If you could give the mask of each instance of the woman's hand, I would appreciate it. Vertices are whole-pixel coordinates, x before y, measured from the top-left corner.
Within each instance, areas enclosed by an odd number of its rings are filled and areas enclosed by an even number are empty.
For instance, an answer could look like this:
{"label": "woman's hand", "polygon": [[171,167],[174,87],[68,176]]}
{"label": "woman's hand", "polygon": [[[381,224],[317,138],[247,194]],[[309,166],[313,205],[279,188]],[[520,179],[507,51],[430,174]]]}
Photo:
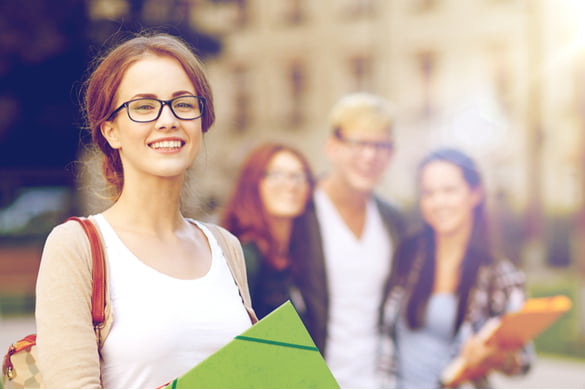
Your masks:
{"label": "woman's hand", "polygon": [[518,344],[506,345],[490,343],[486,343],[485,338],[480,335],[474,335],[463,344],[461,354],[467,362],[469,368],[472,373],[472,377],[478,377],[486,374],[492,370],[496,370],[501,371],[507,374],[512,374],[516,372],[520,369],[520,363],[518,357],[519,349],[523,346]]}

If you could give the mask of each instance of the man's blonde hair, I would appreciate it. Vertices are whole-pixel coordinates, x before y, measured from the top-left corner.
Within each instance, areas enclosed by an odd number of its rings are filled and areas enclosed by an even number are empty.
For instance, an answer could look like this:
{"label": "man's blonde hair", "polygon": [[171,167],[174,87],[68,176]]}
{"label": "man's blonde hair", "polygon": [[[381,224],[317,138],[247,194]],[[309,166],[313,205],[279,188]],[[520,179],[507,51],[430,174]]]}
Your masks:
{"label": "man's blonde hair", "polygon": [[374,132],[385,132],[392,135],[392,129],[394,122],[394,111],[390,103],[385,99],[379,96],[363,92],[345,95],[339,100],[332,109],[330,115],[330,126],[333,131],[339,131],[356,129]]}

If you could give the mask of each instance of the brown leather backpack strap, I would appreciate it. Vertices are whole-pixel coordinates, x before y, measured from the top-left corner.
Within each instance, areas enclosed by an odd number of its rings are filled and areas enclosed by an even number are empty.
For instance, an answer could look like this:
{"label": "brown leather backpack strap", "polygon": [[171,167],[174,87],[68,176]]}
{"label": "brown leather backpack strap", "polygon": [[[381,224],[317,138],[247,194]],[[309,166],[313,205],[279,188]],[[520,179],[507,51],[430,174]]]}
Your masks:
{"label": "brown leather backpack strap", "polygon": [[89,240],[92,257],[92,317],[94,326],[97,330],[101,324],[102,325],[105,320],[106,283],[105,278],[105,258],[99,234],[94,224],[87,218],[72,217],[67,220],[73,220],[79,222],[82,226]]}

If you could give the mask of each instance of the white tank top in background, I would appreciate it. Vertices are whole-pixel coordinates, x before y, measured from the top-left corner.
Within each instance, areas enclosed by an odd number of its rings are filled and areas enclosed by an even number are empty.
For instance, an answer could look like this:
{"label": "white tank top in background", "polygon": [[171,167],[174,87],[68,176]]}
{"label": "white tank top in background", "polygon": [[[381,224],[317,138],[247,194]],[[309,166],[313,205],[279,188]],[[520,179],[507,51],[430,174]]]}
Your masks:
{"label": "white tank top in background", "polygon": [[192,220],[204,233],[211,247],[212,261],[208,273],[201,278],[189,280],[177,279],[159,272],[140,261],[123,243],[103,216],[99,213],[95,217],[104,240],[108,261],[108,280],[114,318],[113,325],[101,351],[103,359],[102,372],[102,384],[104,388],[154,388],[164,384],[184,373],[216,351],[243,331],[251,326],[251,321],[241,299],[239,292],[220,247],[212,234],[204,225]]}
{"label": "white tank top in background", "polygon": [[384,285],[390,269],[391,253],[392,244],[379,211],[373,199],[369,200],[366,206],[365,226],[361,237],[357,238],[348,227],[327,195],[322,190],[317,189],[314,196],[322,238],[329,294],[329,321],[327,325],[327,335],[325,355],[327,364],[342,388],[375,388],[380,387],[375,378],[376,355],[379,342],[377,328],[380,304]]}

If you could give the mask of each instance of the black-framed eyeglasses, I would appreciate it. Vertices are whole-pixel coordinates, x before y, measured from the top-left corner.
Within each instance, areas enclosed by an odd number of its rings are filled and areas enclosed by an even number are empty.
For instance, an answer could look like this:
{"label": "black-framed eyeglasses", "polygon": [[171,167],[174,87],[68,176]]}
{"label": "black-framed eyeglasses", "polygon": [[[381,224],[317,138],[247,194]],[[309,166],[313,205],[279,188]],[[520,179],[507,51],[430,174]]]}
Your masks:
{"label": "black-framed eyeglasses", "polygon": [[289,182],[289,181],[295,184],[304,184],[308,182],[308,177],[306,173],[301,171],[292,171],[274,170],[269,171],[265,171],[264,178],[269,181],[276,184],[283,184]]}
{"label": "black-framed eyeglasses", "polygon": [[126,108],[129,119],[135,122],[142,123],[154,121],[159,118],[165,105],[168,105],[171,111],[176,118],[183,120],[193,120],[204,116],[206,99],[200,96],[187,95],[185,96],[179,96],[169,100],[163,100],[152,98],[143,98],[135,99],[122,103],[118,108],[114,110],[108,118],[108,120],[112,120],[121,109]]}
{"label": "black-framed eyeglasses", "polygon": [[336,138],[340,141],[346,144],[353,149],[357,151],[362,150],[367,148],[371,148],[377,152],[384,152],[388,153],[394,150],[394,142],[379,142],[359,140],[346,137],[342,134],[340,129],[335,129],[333,133]]}

